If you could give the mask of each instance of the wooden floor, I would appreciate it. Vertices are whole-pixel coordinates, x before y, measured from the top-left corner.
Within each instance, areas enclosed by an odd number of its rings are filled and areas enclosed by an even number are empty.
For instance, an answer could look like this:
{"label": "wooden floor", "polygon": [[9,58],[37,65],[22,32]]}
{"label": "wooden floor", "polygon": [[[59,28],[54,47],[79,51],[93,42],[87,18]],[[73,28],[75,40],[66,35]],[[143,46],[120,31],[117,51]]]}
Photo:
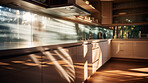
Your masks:
{"label": "wooden floor", "polygon": [[144,60],[140,60],[126,59],[112,59],[110,60],[103,66],[91,77],[85,82],[88,83],[148,83],[148,61]]}

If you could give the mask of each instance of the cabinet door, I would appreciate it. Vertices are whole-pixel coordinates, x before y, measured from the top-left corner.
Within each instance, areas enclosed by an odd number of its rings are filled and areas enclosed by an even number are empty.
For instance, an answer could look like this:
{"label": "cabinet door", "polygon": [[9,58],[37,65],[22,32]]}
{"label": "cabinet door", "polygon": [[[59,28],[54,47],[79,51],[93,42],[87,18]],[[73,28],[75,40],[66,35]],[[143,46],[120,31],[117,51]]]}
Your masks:
{"label": "cabinet door", "polygon": [[111,45],[111,49],[112,57],[118,57],[119,56],[120,44],[118,42],[112,41]]}
{"label": "cabinet door", "polygon": [[137,42],[133,42],[134,56],[134,58],[147,59],[148,59],[148,42],[146,41],[135,41]]}
{"label": "cabinet door", "polygon": [[126,58],[132,58],[134,56],[133,53],[133,42],[131,41],[119,41],[117,42],[112,42],[112,51],[113,57],[117,57]]}
{"label": "cabinet door", "polygon": [[101,11],[102,15],[102,24],[112,24],[112,2],[106,1],[102,1],[104,2],[101,2],[102,8],[101,6],[102,9],[102,13]]}
{"label": "cabinet door", "polygon": [[77,46],[77,58],[76,67],[77,65],[76,70],[76,75],[77,79],[76,77],[76,83],[82,83],[85,79],[86,81],[87,77],[91,75],[91,66],[92,68],[91,62],[92,58],[91,60],[92,51],[91,53],[92,45],[90,44],[87,45]]}
{"label": "cabinet door", "polygon": [[112,52],[110,52],[111,48],[110,50],[110,45],[109,41],[105,41],[107,42],[100,42],[100,46],[102,54],[102,65],[108,61],[111,57],[110,53]]}
{"label": "cabinet door", "polygon": [[0,77],[1,83],[41,83],[41,58],[42,54],[40,53],[36,54],[32,54],[24,56],[20,56],[12,58],[11,58],[0,60]]}
{"label": "cabinet door", "polygon": [[75,69],[74,67],[72,58],[69,52],[70,49],[59,48],[56,50],[48,51],[44,52],[42,69],[43,76],[42,80],[43,78],[43,83],[73,83],[75,80]]}
{"label": "cabinet door", "polygon": [[120,56],[128,58],[128,57],[132,57],[133,55],[133,47],[132,42],[123,42],[125,43],[120,43],[120,48],[119,53],[120,51]]}
{"label": "cabinet door", "polygon": [[100,43],[93,43],[92,52],[92,63],[93,63],[97,60],[98,60],[101,54],[101,50],[99,44]]}
{"label": "cabinet door", "polygon": [[94,74],[98,68],[102,66],[101,64],[102,62],[101,63],[102,60],[101,59],[96,61],[92,64],[92,73]]}

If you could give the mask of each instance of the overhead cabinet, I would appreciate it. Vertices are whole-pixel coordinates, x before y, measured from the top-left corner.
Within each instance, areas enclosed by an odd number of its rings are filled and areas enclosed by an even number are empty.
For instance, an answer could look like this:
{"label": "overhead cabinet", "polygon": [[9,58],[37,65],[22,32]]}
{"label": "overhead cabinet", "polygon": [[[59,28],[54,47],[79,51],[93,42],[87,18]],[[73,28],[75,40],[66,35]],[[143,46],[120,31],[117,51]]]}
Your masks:
{"label": "overhead cabinet", "polygon": [[101,3],[101,7],[102,13],[101,11],[102,20],[102,24],[112,24],[112,2],[110,1],[102,1]]}

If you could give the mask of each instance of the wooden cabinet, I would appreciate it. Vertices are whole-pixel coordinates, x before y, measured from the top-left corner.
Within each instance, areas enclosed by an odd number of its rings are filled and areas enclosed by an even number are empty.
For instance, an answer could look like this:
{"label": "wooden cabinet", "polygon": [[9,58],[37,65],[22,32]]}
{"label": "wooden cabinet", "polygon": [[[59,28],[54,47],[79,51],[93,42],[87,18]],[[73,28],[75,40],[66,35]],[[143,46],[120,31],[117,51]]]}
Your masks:
{"label": "wooden cabinet", "polygon": [[101,15],[102,13],[101,17],[102,15],[102,24],[112,24],[112,2],[110,1],[102,1],[101,4],[102,9],[100,10],[102,10]]}
{"label": "wooden cabinet", "polygon": [[20,53],[20,56],[15,57],[11,58],[3,59],[0,60],[0,73],[1,79],[0,77],[1,82],[6,83],[50,83],[48,82],[55,83],[81,83],[83,82],[89,77],[95,73],[97,69],[101,67],[110,57],[110,43],[107,42],[109,41],[102,41],[104,42],[99,42],[87,43],[85,44],[66,47],[62,47],[58,46],[53,49],[48,50],[50,49],[45,50],[43,49],[37,52],[29,53],[23,56]]}
{"label": "wooden cabinet", "polygon": [[92,62],[91,60],[92,66],[92,74],[94,74],[99,67],[99,64],[103,62],[101,62],[102,55],[101,48],[100,50],[99,42],[95,43],[92,43],[93,47],[92,48]]}
{"label": "wooden cabinet", "polygon": [[1,72],[0,77],[1,83],[41,83],[41,77],[42,79],[41,72],[41,58],[42,54],[40,53],[35,53],[37,54],[32,54],[25,56],[14,57],[12,58],[0,60],[0,74]]}
{"label": "wooden cabinet", "polygon": [[93,45],[94,48],[92,50],[92,62],[93,60],[92,65],[92,72],[95,73],[98,68],[99,68],[104,64],[111,58],[110,51],[110,47],[111,43],[110,45],[110,40],[105,40],[107,41],[102,41],[98,43],[93,44],[94,46]]}
{"label": "wooden cabinet", "polygon": [[140,23],[147,24],[148,20],[147,21],[148,15],[148,10],[147,12],[148,4],[147,6],[148,2],[145,0],[136,0],[132,1],[127,1],[116,3],[115,1],[113,4],[113,23],[116,24],[123,24],[123,22],[126,26],[127,22],[129,24],[137,24],[135,23],[139,24]]}
{"label": "wooden cabinet", "polygon": [[111,57],[111,53],[110,55],[111,51],[110,53],[111,48],[110,50],[111,45],[110,47],[111,43],[110,45],[110,40],[108,40],[104,42],[100,42],[100,46],[102,54],[102,65],[106,63]]}
{"label": "wooden cabinet", "polygon": [[99,43],[92,43],[93,46],[92,51],[92,63],[93,63],[98,60],[99,60],[101,52],[100,53],[100,48]]}
{"label": "wooden cabinet", "polygon": [[112,57],[125,58],[131,58],[144,59],[148,59],[148,55],[147,57],[148,51],[147,52],[148,47],[148,41],[133,41],[135,40],[129,41],[131,40],[127,41],[129,40],[125,41],[114,41],[113,39],[112,44],[112,51],[111,49],[112,53]]}
{"label": "wooden cabinet", "polygon": [[136,41],[138,42],[133,42],[133,49],[134,57],[137,58],[144,59],[148,59],[148,54],[147,56],[148,52],[148,41]]}
{"label": "wooden cabinet", "polygon": [[72,49],[59,48],[56,50],[46,51],[44,54],[43,63],[42,67],[43,83],[55,82],[56,83],[73,83],[75,80],[75,70],[73,61],[70,54],[69,55],[69,50],[70,50]]}
{"label": "wooden cabinet", "polygon": [[76,67],[76,83],[81,83],[85,80],[90,76],[92,75],[92,71],[91,73],[92,67],[92,62],[91,64],[92,58],[92,49],[91,51],[92,45],[90,44],[84,44],[81,46],[77,46],[77,60],[75,64],[77,65],[75,65]]}
{"label": "wooden cabinet", "polygon": [[127,56],[132,58],[133,56],[133,51],[132,53],[133,47],[133,45],[131,41],[121,41],[123,42],[119,41],[121,42],[116,41],[114,42],[113,40],[112,45],[112,56],[119,57],[126,57]]}

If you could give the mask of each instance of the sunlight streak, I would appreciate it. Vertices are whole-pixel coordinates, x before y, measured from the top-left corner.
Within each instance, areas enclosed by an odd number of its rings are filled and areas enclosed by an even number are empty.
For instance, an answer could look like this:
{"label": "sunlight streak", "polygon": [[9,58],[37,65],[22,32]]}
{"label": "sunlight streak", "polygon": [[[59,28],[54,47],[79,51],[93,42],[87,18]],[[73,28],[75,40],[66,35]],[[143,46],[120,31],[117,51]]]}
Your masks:
{"label": "sunlight streak", "polygon": [[[70,55],[66,52],[65,51],[62,47],[58,47],[58,50],[62,53],[64,53],[62,54],[66,57],[70,57]],[[73,62],[71,58],[69,58],[71,64],[73,64]]]}
{"label": "sunlight streak", "polygon": [[99,45],[100,50],[99,48],[99,62],[98,67],[101,67],[103,63],[102,60],[103,55],[102,52],[101,47]]}
{"label": "sunlight streak", "polygon": [[[67,72],[62,66],[61,64],[60,66],[60,62],[58,62],[54,56],[48,51],[45,51],[44,48],[40,47],[38,49],[46,56],[49,61],[51,61],[56,68],[57,72],[61,75],[61,77],[67,81],[69,83],[74,82],[74,78],[76,77],[73,77],[73,73],[69,72],[67,74]],[[69,57],[69,54],[67,53],[65,53],[64,48],[63,50],[61,47],[57,48],[61,51],[59,52],[62,52],[65,56]],[[57,53],[59,57],[61,57],[61,59],[65,57],[62,56],[62,58],[61,55],[58,53]],[[68,63],[70,62],[65,62],[64,60],[67,60],[65,59],[63,60],[61,61],[63,62],[64,61],[64,65],[66,63],[70,64]],[[72,60],[70,60],[70,61],[73,65]],[[49,64],[51,64],[50,62]],[[55,50],[55,52],[56,52],[56,51]],[[68,66],[69,66],[69,65],[68,64]],[[74,71],[74,68],[73,69]],[[69,73],[70,73],[70,74],[69,75]],[[71,76],[71,74],[72,74],[72,75]],[[64,52],[64,53],[63,53],[63,52]]]}
{"label": "sunlight streak", "polygon": [[[54,52],[63,60],[68,64],[67,69],[68,69],[67,73],[69,74],[67,75],[71,75],[69,76],[73,78],[71,79],[71,80],[75,81],[73,79],[75,79],[75,72],[73,64],[72,65],[69,61],[68,63],[68,60],[67,60],[59,53],[55,50]],[[68,57],[68,59],[69,59],[69,58]]]}
{"label": "sunlight streak", "polygon": [[39,68],[41,68],[41,64],[39,60],[36,58],[34,54],[30,54],[32,55],[29,55],[33,61],[37,64]]}
{"label": "sunlight streak", "polygon": [[125,75],[136,76],[148,76],[148,74],[142,73],[131,72],[127,71],[117,70],[113,70],[111,71],[106,71],[104,72],[111,73],[116,73]]}
{"label": "sunlight streak", "polygon": [[148,68],[137,68],[135,69],[128,69],[131,70],[143,72],[148,72]]}
{"label": "sunlight streak", "polygon": [[11,61],[14,63],[25,63],[25,61]]}
{"label": "sunlight streak", "polygon": [[60,75],[69,82],[71,82],[71,80],[69,78],[67,73],[62,67],[51,54],[50,52],[43,52],[44,56],[45,54],[49,60],[53,62],[53,63],[57,69]]}
{"label": "sunlight streak", "polygon": [[83,53],[84,51],[83,57],[85,58],[87,56],[88,50],[88,45],[83,45]]}
{"label": "sunlight streak", "polygon": [[88,68],[87,64],[88,66],[88,61],[86,61],[84,65],[84,80],[86,80],[88,76]]}
{"label": "sunlight streak", "polygon": [[8,63],[0,62],[0,65],[11,65]]}

